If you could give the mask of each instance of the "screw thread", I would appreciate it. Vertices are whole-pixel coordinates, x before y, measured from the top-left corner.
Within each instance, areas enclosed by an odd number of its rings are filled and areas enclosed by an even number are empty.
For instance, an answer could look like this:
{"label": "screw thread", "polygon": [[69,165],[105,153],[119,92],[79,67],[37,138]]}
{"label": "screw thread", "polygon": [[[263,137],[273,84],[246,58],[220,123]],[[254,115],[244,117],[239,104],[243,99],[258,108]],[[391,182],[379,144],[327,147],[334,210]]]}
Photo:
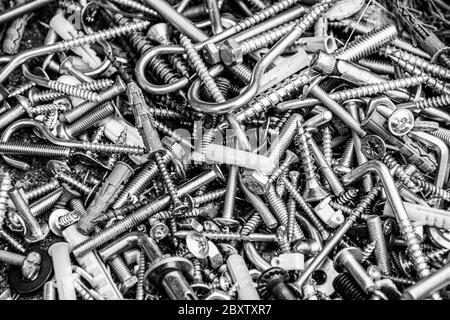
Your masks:
{"label": "screw thread", "polygon": [[355,88],[344,90],[334,92],[329,94],[330,98],[337,101],[344,101],[352,99],[357,98],[368,96],[373,96],[387,91],[416,86],[422,83],[426,83],[429,78],[427,75],[422,75],[420,76],[416,76],[398,79],[376,83]]}
{"label": "screw thread", "polygon": [[87,45],[104,40],[108,40],[117,37],[125,35],[125,34],[143,30],[147,28],[151,23],[147,21],[139,21],[141,22],[131,23],[124,26],[120,26],[107,29],[91,34],[68,40],[59,42],[58,45],[58,52],[67,51],[73,48]]}
{"label": "screw thread", "polygon": [[403,237],[407,244],[408,249],[408,253],[415,267],[416,272],[421,278],[425,277],[430,274],[430,270],[427,264],[427,261],[425,256],[421,249],[419,240],[415,232],[414,228],[411,224],[409,220],[404,221],[400,221],[400,226],[402,233]]}
{"label": "screw thread", "polygon": [[166,125],[155,119],[153,119],[152,122],[154,126],[155,129],[163,134],[168,136],[175,140],[177,142],[183,145],[192,149],[193,147],[189,141],[174,131],[172,130]]}
{"label": "screw thread", "polygon": [[23,261],[25,260],[25,256],[11,252],[3,250],[0,250],[0,261],[7,264],[15,266],[22,266]]}
{"label": "screw thread", "polygon": [[333,281],[333,286],[337,293],[342,296],[343,299],[348,300],[367,300],[364,293],[357,284],[355,280],[347,273],[342,273],[337,276]]}
{"label": "screw thread", "polygon": [[394,66],[390,63],[387,61],[380,60],[371,58],[363,58],[358,61],[358,64],[364,67],[368,68],[372,71],[379,74],[390,75],[394,75],[395,73]]}
{"label": "screw thread", "polygon": [[9,174],[6,172],[1,175],[0,190],[0,230],[3,228],[4,222],[5,217],[8,210],[8,190],[10,189],[11,185],[11,180]]}
{"label": "screw thread", "polygon": [[141,12],[145,13],[154,17],[158,17],[158,16],[157,12],[156,12],[143,4],[138,2],[139,1],[127,0],[111,0],[114,2],[120,5],[122,5]]}
{"label": "screw thread", "polygon": [[389,25],[376,29],[375,29],[355,40],[348,44],[348,46],[338,50],[334,54],[337,59],[341,59],[351,61],[357,61],[362,58],[366,57],[375,52],[396,37],[397,37],[397,28],[393,25]]}
{"label": "screw thread", "polygon": [[361,127],[360,123],[353,118],[345,109],[334,100],[322,89],[316,85],[310,88],[310,93],[317,98],[332,112],[339,118],[360,137],[364,137],[366,133],[364,129]]}
{"label": "screw thread", "polygon": [[450,70],[439,65],[431,63],[417,56],[415,56],[407,52],[388,46],[383,49],[383,53],[387,56],[387,55],[391,55],[416,67],[433,76],[435,76],[446,80],[450,79]]}
{"label": "screw thread", "polygon": [[10,124],[20,118],[26,114],[25,108],[21,106],[16,106],[3,113],[0,118],[0,130],[4,129],[5,128]]}
{"label": "screw thread", "polygon": [[67,213],[58,218],[58,223],[61,229],[66,228],[71,225],[77,222],[80,218],[79,212],[71,211]]}
{"label": "screw thread", "polygon": [[69,185],[85,194],[89,194],[92,190],[92,188],[78,180],[74,177],[64,172],[60,171],[56,172],[55,176],[56,178],[61,180]]}
{"label": "screw thread", "polygon": [[242,182],[240,179],[240,183],[241,189],[245,195],[247,199],[253,206],[260,215],[265,225],[270,229],[274,228],[278,225],[277,220],[264,202],[259,196],[251,192]]}
{"label": "screw thread", "polygon": [[[445,82],[436,79],[430,76],[428,76],[427,80],[425,83],[425,85],[435,92],[442,94],[449,95],[450,93],[450,89],[447,87]],[[400,59],[393,55],[388,55],[393,61],[403,69],[409,73],[419,75],[426,75],[425,71],[422,70],[418,68],[414,65],[406,61],[404,61]]]}
{"label": "screw thread", "polygon": [[105,118],[110,115],[114,112],[114,106],[110,103],[106,103],[94,110],[84,116],[66,127],[66,132],[71,136],[77,136],[85,131],[94,125],[99,121]]}
{"label": "screw thread", "polygon": [[426,193],[428,193],[434,196],[434,197],[438,197],[443,199],[446,201],[450,201],[450,192],[442,188],[438,187],[433,184],[423,180],[417,178],[413,176],[411,178],[414,183]]}
{"label": "screw thread", "polygon": [[124,261],[122,257],[119,256],[115,256],[109,260],[109,263],[112,269],[117,276],[120,282],[123,283],[127,281],[129,279],[133,277],[130,271],[130,270]]}
{"label": "screw thread", "polygon": [[25,253],[26,249],[25,248],[22,244],[11,235],[6,232],[5,230],[1,229],[0,230],[0,237],[3,239],[16,250],[22,253]]}
{"label": "screw thread", "polygon": [[[112,206],[113,210],[122,207],[128,200],[130,196],[137,195],[139,194],[150,185],[158,173],[158,165],[154,162],[149,162],[141,169],[125,187]],[[166,164],[169,161],[170,157],[168,154],[163,154],[163,160]]]}
{"label": "screw thread", "polygon": [[237,114],[236,117],[239,122],[249,121],[253,118],[258,116],[260,113],[265,112],[271,108],[295,95],[300,93],[303,87],[307,84],[311,82],[312,78],[309,74],[304,73],[294,75],[287,79],[282,83],[274,88],[270,88],[257,96],[249,103],[249,107]]}
{"label": "screw thread", "polygon": [[250,234],[255,232],[257,228],[261,225],[262,221],[262,219],[259,213],[254,213],[250,219],[245,223],[240,232],[242,236],[247,236]]}
{"label": "screw thread", "polygon": [[289,181],[286,177],[281,177],[284,184],[289,192],[299,205],[303,211],[310,222],[314,225],[324,238],[324,239],[328,238],[329,234],[322,222],[318,219],[314,212],[309,205],[295,188]]}
{"label": "screw thread", "polygon": [[366,262],[370,257],[374,251],[376,247],[376,241],[372,241],[368,243],[364,246],[364,247],[362,251],[362,257],[363,255],[362,263]]}
{"label": "screw thread", "polygon": [[350,188],[347,190],[335,199],[336,203],[340,204],[341,205],[345,205],[355,200],[358,193],[358,189],[352,188]]}
{"label": "screw thread", "polygon": [[71,123],[78,119],[88,112],[97,107],[114,98],[124,92],[125,92],[125,88],[126,89],[122,81],[118,81],[108,89],[103,91],[98,94],[100,99],[99,101],[88,101],[84,102],[72,109],[64,113],[61,118],[67,122]]}
{"label": "screw thread", "polygon": [[29,201],[40,197],[60,187],[59,181],[55,179],[51,179],[51,181],[43,185],[31,190],[25,192],[25,199]]}
{"label": "screw thread", "polygon": [[99,98],[98,94],[92,91],[84,89],[80,87],[71,85],[61,82],[53,80],[49,80],[47,84],[50,89],[63,93],[67,95],[80,98],[86,100],[93,101],[97,101],[100,99]]}
{"label": "screw thread", "polygon": [[[325,157],[317,144],[314,139],[309,139],[308,142],[317,164],[320,169],[328,182],[331,189],[335,195],[341,195],[345,190],[341,182],[333,170],[328,164]],[[307,135],[311,135],[308,132]]]}
{"label": "screw thread", "polygon": [[434,108],[438,108],[445,107],[450,105],[450,95],[440,95],[442,96],[433,97],[426,99],[424,99],[413,102],[413,106],[420,109]]}
{"label": "screw thread", "polygon": [[140,253],[138,265],[137,278],[138,279],[136,287],[136,300],[143,300],[144,298],[144,278],[146,267],[146,261],[145,252],[141,250]]}
{"label": "screw thread", "polygon": [[237,187],[238,171],[239,168],[236,166],[230,166],[229,169],[227,181],[227,190],[225,195],[224,204],[222,215],[222,218],[228,219],[232,219],[234,215],[234,208],[236,192]]}
{"label": "screw thread", "polygon": [[38,222],[31,212],[27,204],[19,192],[16,188],[13,187],[8,190],[9,197],[15,205],[17,212],[22,218],[29,229],[31,234],[41,234],[42,232],[41,228]]}
{"label": "screw thread", "polygon": [[367,220],[367,225],[371,241],[376,241],[375,254],[376,260],[379,267],[382,273],[387,275],[391,274],[389,257],[388,253],[384,234],[383,229],[380,218],[377,216],[370,216]]}
{"label": "screw thread", "polygon": [[64,94],[60,92],[56,92],[52,90],[44,90],[44,91],[33,93],[30,96],[30,101],[34,104],[35,104],[48,101],[55,100],[64,96]]}
{"label": "screw thread", "polygon": [[30,155],[46,157],[54,158],[61,157],[69,157],[71,149],[66,147],[48,145],[30,144],[18,142],[0,142],[0,154],[17,155]]}
{"label": "screw thread", "polygon": [[32,212],[33,216],[38,216],[52,209],[61,196],[63,192],[62,186],[41,198],[30,205],[30,211]]}
{"label": "screw thread", "polygon": [[450,130],[442,128],[439,128],[431,132],[431,134],[437,137],[443,141],[449,146],[450,146]]}
{"label": "screw thread", "polygon": [[263,21],[275,16],[279,13],[300,2],[300,0],[282,0],[259,11],[252,16],[240,21],[234,26],[232,28],[238,33],[251,27]]}
{"label": "screw thread", "polygon": [[88,290],[80,280],[76,279],[73,282],[74,288],[78,296],[83,300],[94,300],[94,299]]}
{"label": "screw thread", "polygon": [[194,204],[196,205],[200,205],[206,203],[211,202],[223,197],[226,193],[226,188],[222,189],[219,189],[212,192],[209,192],[203,195],[195,197],[194,200]]}
{"label": "screw thread", "polygon": [[53,112],[58,111],[66,111],[67,109],[67,107],[63,104],[44,104],[46,105],[42,105],[34,107],[31,108],[30,111],[33,115],[48,114],[53,114]]}
{"label": "screw thread", "polygon": [[57,300],[57,293],[56,288],[54,284],[54,281],[46,281],[43,287],[43,300]]}
{"label": "screw thread", "polygon": [[24,94],[26,92],[33,87],[37,86],[35,85],[37,84],[33,82],[29,82],[24,85],[17,87],[9,93],[8,97],[10,98],[16,96]]}
{"label": "screw thread", "polygon": [[215,102],[221,103],[226,101],[225,98],[216,83],[213,77],[210,75],[208,70],[202,59],[198,53],[195,49],[190,39],[185,36],[181,36],[180,43],[185,50],[187,54],[189,59],[196,70],[199,77],[202,81],[210,93],[213,98]]}

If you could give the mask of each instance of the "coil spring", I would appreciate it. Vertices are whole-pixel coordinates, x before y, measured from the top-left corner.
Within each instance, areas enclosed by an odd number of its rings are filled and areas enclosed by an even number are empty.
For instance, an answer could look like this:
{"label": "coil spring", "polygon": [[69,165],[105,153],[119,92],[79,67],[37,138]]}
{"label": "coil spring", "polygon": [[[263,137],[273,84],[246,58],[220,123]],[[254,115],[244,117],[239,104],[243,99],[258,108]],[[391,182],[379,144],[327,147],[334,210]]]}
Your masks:
{"label": "coil spring", "polygon": [[365,294],[356,283],[352,277],[346,273],[342,273],[336,277],[333,281],[333,286],[337,293],[345,300],[368,300]]}

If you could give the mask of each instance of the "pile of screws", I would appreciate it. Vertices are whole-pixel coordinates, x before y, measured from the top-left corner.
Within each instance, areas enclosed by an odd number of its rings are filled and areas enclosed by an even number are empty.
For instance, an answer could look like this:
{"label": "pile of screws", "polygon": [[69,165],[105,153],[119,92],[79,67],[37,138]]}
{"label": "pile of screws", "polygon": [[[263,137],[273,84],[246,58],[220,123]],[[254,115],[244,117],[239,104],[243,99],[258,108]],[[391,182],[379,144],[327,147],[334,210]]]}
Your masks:
{"label": "pile of screws", "polygon": [[[420,14],[416,1],[312,0],[118,0],[96,1],[19,0],[0,2],[0,155],[3,160],[0,181],[0,261],[7,266],[1,299],[15,299],[33,296],[47,300],[164,299],[206,300],[265,299],[302,300],[359,300],[450,299],[450,195],[449,182],[450,156],[450,51],[444,42],[450,7],[442,1],[435,0]],[[30,42],[25,36],[30,28],[41,29],[45,39]],[[40,172],[37,180],[29,181],[26,172]]]}

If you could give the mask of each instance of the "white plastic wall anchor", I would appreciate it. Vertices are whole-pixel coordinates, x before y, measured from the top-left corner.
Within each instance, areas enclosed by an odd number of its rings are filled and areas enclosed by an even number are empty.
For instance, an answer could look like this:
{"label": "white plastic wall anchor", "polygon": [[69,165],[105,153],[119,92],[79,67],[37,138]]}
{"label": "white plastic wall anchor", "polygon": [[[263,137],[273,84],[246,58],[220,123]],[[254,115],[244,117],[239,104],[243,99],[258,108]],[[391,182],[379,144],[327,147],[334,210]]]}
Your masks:
{"label": "white plastic wall anchor", "polygon": [[76,292],[73,284],[72,273],[72,267],[69,254],[70,244],[63,242],[59,242],[52,245],[48,250],[48,251],[52,258],[55,275],[56,285],[59,300],[76,300]]}
{"label": "white plastic wall anchor", "polygon": [[249,273],[249,269],[248,269],[244,260],[239,254],[234,254],[228,257],[227,266],[232,279],[233,283],[237,283],[237,292],[239,300],[261,300],[257,290],[256,291],[255,285]]}
{"label": "white plastic wall anchor", "polygon": [[[101,259],[98,255],[97,251],[93,250],[80,257],[76,258],[80,266],[90,274],[91,274],[95,282],[92,286],[98,293],[107,299],[112,300],[122,300],[123,296],[113,280],[110,273]],[[89,238],[78,232],[76,223],[68,227],[62,232],[65,239],[72,247]]]}
{"label": "white plastic wall anchor", "polygon": [[335,210],[328,204],[331,200],[331,196],[328,196],[319,203],[314,209],[319,218],[328,226],[332,228],[336,228],[341,225],[344,221],[345,219],[343,215],[341,210]]}
{"label": "white plastic wall anchor", "polygon": [[[215,162],[220,164],[224,163],[262,172],[264,173],[269,172],[273,172],[276,166],[273,160],[268,157],[245,151],[236,149],[221,145],[215,144],[209,144],[205,151],[205,160]],[[193,154],[193,160],[195,157]]]}
{"label": "white plastic wall anchor", "polygon": [[327,53],[333,53],[337,49],[337,45],[334,37],[330,36],[320,36],[316,37],[307,37],[301,38],[296,41],[295,46],[299,46],[307,52],[316,52],[318,49]]}
{"label": "white plastic wall anchor", "polygon": [[303,271],[305,263],[304,262],[304,255],[301,253],[284,253],[272,258],[271,263],[272,267],[279,267],[288,271],[295,270]]}
{"label": "white plastic wall anchor", "polygon": [[[448,211],[444,210],[411,203],[407,202],[402,202],[410,219],[420,224],[444,229],[450,229],[450,216]],[[395,217],[393,212],[392,207],[387,200],[384,209],[384,215]]]}
{"label": "white plastic wall anchor", "polygon": [[[65,18],[62,12],[55,15],[51,20],[49,24],[52,29],[63,39],[68,40],[84,35],[84,33],[75,29],[75,27]],[[95,51],[91,49],[90,45],[84,45],[84,46],[72,48],[71,50],[82,58],[83,61],[92,69],[98,68],[101,64],[101,59],[97,55]]]}
{"label": "white plastic wall anchor", "polygon": [[[126,120],[112,116],[111,116],[104,119],[99,122],[99,126],[104,125],[105,129],[104,133],[107,138],[113,142],[115,142],[123,131],[126,128],[127,132],[125,144],[128,145],[140,146],[145,148],[142,137],[140,135],[138,129],[127,122]],[[134,163],[138,165],[142,165],[148,161],[148,154],[138,156],[140,155],[129,155],[129,157]]]}

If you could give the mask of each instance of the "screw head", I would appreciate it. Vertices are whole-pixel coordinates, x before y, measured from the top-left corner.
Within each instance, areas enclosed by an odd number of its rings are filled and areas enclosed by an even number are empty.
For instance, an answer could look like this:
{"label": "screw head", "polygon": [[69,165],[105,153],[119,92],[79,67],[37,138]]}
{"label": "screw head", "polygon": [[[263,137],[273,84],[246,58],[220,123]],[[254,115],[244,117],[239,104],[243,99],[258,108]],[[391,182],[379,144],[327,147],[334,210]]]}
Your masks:
{"label": "screw head", "polygon": [[412,112],[408,109],[396,109],[390,116],[388,120],[388,128],[391,133],[395,136],[402,136],[407,134],[413,129],[414,125],[414,116]]}
{"label": "screw head", "polygon": [[69,172],[71,171],[69,166],[66,163],[59,160],[49,160],[47,163],[45,169],[46,167],[47,172],[51,173],[56,172],[61,172],[59,171],[65,172]]}
{"label": "screw head", "polygon": [[154,239],[157,241],[159,241],[165,238],[169,235],[169,229],[167,225],[161,222],[159,222],[151,227],[149,231],[149,235]]}
{"label": "screw head", "polygon": [[35,280],[38,275],[40,271],[41,267],[41,257],[39,253],[35,252],[31,252],[29,253],[28,253],[21,267],[22,273],[25,279],[30,280]]}
{"label": "screw head", "polygon": [[195,257],[199,259],[203,259],[208,257],[209,249],[209,245],[207,240],[204,234],[196,231],[189,231],[186,236],[186,245],[188,249]]}
{"label": "screw head", "polygon": [[[40,229],[36,232],[35,233],[29,232],[26,234],[24,238],[27,243],[35,243],[41,241],[46,238],[50,231],[49,225],[47,223],[43,222],[44,223],[40,223]],[[29,231],[31,230],[29,229],[28,229]]]}
{"label": "screw head", "polygon": [[225,41],[224,42],[220,48],[220,56],[222,60],[222,62],[226,64],[227,65],[232,65],[239,64],[243,62],[243,55],[241,46],[233,39],[229,39]]}
{"label": "screw head", "polygon": [[62,235],[62,231],[61,227],[58,222],[60,217],[63,216],[69,212],[68,210],[64,209],[57,209],[53,211],[52,211],[49,217],[49,225],[50,229],[52,232],[54,234],[61,237]]}
{"label": "screw head", "polygon": [[377,135],[366,135],[365,137],[361,139],[361,150],[364,155],[369,159],[375,160],[379,160],[383,158],[385,156],[386,152],[386,145],[383,139]]}
{"label": "screw head", "polygon": [[335,257],[334,260],[334,265],[335,269],[339,272],[343,272],[346,270],[346,266],[347,262],[352,260],[353,259],[354,259],[359,262],[361,262],[363,258],[363,257],[362,253],[360,249],[355,247],[350,247],[342,249]]}

